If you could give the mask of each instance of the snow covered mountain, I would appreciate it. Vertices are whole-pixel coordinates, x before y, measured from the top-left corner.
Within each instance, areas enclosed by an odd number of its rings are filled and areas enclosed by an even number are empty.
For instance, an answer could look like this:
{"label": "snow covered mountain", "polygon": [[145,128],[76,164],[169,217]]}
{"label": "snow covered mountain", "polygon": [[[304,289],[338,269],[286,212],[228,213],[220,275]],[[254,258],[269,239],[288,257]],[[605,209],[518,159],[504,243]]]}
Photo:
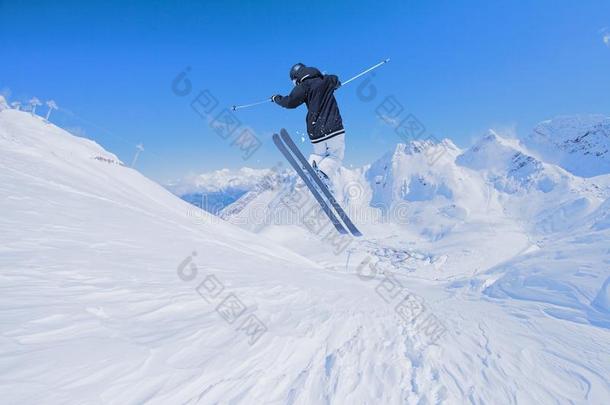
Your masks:
{"label": "snow covered mountain", "polygon": [[270,175],[271,170],[267,169],[254,169],[245,167],[238,170],[223,169],[184,178],[166,185],[169,190],[186,201],[199,207],[209,212],[216,214],[239,198],[262,182],[265,177]]}
{"label": "snow covered mountain", "polygon": [[[464,152],[447,139],[437,144],[426,141],[416,141],[409,144],[398,144],[395,149],[366,167],[351,170],[342,168],[336,192],[338,198],[364,228],[381,220],[396,225],[408,225],[402,229],[433,241],[447,237],[455,227],[479,221],[490,225],[499,220],[513,222],[531,234],[543,235],[575,226],[601,204],[608,194],[608,174],[586,179],[579,177],[557,165],[543,161],[536,152],[530,150],[519,140],[506,137],[492,131]],[[279,188],[274,191],[268,191],[255,198],[251,195],[234,205],[238,210],[228,207],[223,212],[239,211],[234,221],[251,230],[262,230],[268,225],[289,225],[291,217],[274,206],[263,215],[258,214],[286,190]],[[263,216],[268,223],[260,223],[259,218]]]}
{"label": "snow covered mountain", "polygon": [[[446,139],[437,145],[429,141],[414,141],[409,144],[398,144],[393,152],[387,154],[372,164],[366,172],[366,178],[373,188],[372,206],[381,206],[383,210],[388,210],[396,201],[428,201],[440,196],[451,199],[455,190],[455,172],[453,162],[460,151],[451,141]],[[429,159],[431,157],[439,156],[432,166]]]}
{"label": "snow covered mountain", "polygon": [[577,176],[590,177],[610,173],[610,117],[599,115],[577,115],[575,116],[564,116],[545,121],[536,126],[531,133],[525,140],[527,146],[538,153],[548,162],[557,164]]}
{"label": "snow covered mountain", "polygon": [[253,188],[267,175],[272,171],[268,169],[254,169],[246,167],[237,170],[223,169],[185,178],[167,185],[173,192],[179,195],[183,194],[199,192],[220,192],[229,189],[235,189],[248,190]]}
{"label": "snow covered mountain", "polygon": [[[278,198],[298,187],[292,175],[258,191],[226,220],[196,209],[124,164],[93,141],[77,137],[28,113],[7,109],[0,111],[0,309],[0,396],[5,403],[365,403],[604,403],[610,395],[610,255],[610,182],[608,174],[585,179],[563,169],[516,141],[492,133],[464,152],[450,142],[401,145],[369,166],[354,170],[342,169],[338,194],[366,235],[341,249],[338,243],[280,215],[257,226],[236,219],[267,219],[264,207],[282,208]],[[225,172],[206,179],[205,190],[222,192],[232,175]]]}
{"label": "snow covered mountain", "polygon": [[9,108],[8,104],[4,96],[0,95],[0,111],[4,110]]}
{"label": "snow covered mountain", "polygon": [[502,137],[492,131],[456,160],[459,165],[476,171],[483,176],[484,180],[496,193],[504,212],[511,218],[524,224],[530,234],[543,234],[568,229],[575,226],[603,202],[607,195],[608,175],[597,178],[586,179],[575,176],[557,165],[540,160],[535,153],[526,148],[519,140]]}
{"label": "snow covered mountain", "polygon": [[551,191],[560,183],[568,181],[568,177],[560,170],[554,166],[548,165],[531,155],[516,139],[511,139],[500,136],[494,131],[490,130],[489,134],[483,138],[463,154],[457,158],[456,164],[484,173],[486,178],[498,191],[510,194],[535,190],[546,193]]}

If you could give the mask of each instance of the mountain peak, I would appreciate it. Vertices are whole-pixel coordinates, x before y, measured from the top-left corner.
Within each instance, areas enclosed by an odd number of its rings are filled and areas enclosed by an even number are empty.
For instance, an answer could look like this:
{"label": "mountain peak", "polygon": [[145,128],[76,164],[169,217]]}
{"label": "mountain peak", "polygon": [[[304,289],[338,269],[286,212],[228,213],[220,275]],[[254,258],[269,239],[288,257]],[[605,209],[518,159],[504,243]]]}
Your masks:
{"label": "mountain peak", "polygon": [[506,163],[518,156],[527,154],[520,144],[518,140],[505,137],[490,129],[486,135],[477,142],[469,149],[457,158],[456,162],[460,165],[474,169],[481,170],[498,168],[500,166],[506,166]]}
{"label": "mountain peak", "polygon": [[242,190],[246,190],[261,182],[263,178],[273,172],[269,169],[255,169],[247,167],[243,167],[237,170],[225,168],[193,176],[189,176],[185,178],[167,185],[170,190],[179,195],[192,193],[211,192],[217,192],[229,189]]}
{"label": "mountain peak", "polygon": [[442,158],[448,158],[452,160],[462,152],[450,139],[444,138],[443,140],[439,141],[433,138],[427,138],[429,139],[413,140],[407,143],[398,143],[391,154],[392,161],[393,160],[399,159],[404,156],[422,156],[428,164],[433,164]]}
{"label": "mountain peak", "polygon": [[584,177],[590,177],[610,173],[610,117],[592,114],[561,116],[539,123],[524,141],[527,146],[541,155],[546,161],[557,164],[573,174]]}

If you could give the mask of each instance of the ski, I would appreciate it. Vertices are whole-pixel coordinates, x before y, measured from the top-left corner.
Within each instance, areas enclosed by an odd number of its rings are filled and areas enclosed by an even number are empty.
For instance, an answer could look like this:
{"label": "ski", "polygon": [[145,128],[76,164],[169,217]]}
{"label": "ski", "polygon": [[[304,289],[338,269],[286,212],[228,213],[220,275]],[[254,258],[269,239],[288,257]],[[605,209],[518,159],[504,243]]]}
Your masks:
{"label": "ski", "polygon": [[331,222],[339,233],[343,234],[347,234],[347,231],[332,211],[326,202],[307,175],[299,165],[286,146],[278,134],[273,134],[273,140],[276,146],[285,157],[311,192]]}
{"label": "ski", "polygon": [[288,133],[287,130],[282,128],[280,132],[282,139],[299,161],[308,173],[313,179],[318,187],[322,192],[343,222],[354,236],[362,236],[362,233],[357,228],[336,200],[328,188],[318,176],[312,167],[292,139]]}

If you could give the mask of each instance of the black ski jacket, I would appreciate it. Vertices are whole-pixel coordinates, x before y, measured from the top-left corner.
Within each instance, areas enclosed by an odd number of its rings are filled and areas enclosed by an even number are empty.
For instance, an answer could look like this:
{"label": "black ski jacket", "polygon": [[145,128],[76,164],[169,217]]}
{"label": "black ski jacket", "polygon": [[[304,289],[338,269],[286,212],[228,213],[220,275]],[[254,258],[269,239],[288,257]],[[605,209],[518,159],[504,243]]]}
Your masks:
{"label": "black ski jacket", "polygon": [[306,117],[307,131],[310,139],[312,143],[318,143],[344,133],[344,129],[339,109],[333,93],[341,85],[336,75],[324,75],[317,69],[313,67],[305,67],[297,70],[297,84],[288,96],[277,96],[274,101],[281,106],[290,109],[298,107],[303,103],[307,104],[308,112]]}

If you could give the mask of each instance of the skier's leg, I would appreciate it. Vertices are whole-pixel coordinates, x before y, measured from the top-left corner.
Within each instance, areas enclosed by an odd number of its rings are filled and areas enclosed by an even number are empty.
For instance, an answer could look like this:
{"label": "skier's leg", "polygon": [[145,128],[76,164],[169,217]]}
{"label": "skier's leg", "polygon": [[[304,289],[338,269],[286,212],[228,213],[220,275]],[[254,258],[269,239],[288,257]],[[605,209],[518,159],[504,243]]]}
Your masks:
{"label": "skier's leg", "polygon": [[[319,169],[327,175],[331,179],[335,178],[344,158],[345,146],[345,133],[332,138],[327,141],[319,143],[324,145],[324,157],[318,162],[316,162]],[[315,147],[320,144],[314,144]]]}
{"label": "skier's leg", "polygon": [[325,142],[322,142],[318,143],[312,144],[313,149],[312,153],[309,157],[308,162],[313,166],[318,166],[321,161],[326,157],[326,147]]}
{"label": "skier's leg", "polygon": [[338,178],[338,172],[341,166],[344,157],[345,143],[345,139],[344,134],[341,134],[330,139],[330,140],[313,144],[313,152],[309,158],[309,162],[318,172],[321,178],[331,191],[338,190],[338,186],[337,182]]}
{"label": "skier's leg", "polygon": [[329,189],[334,188],[328,175],[320,169],[320,165],[328,158],[328,150],[326,142],[320,142],[318,143],[313,143],[312,145],[313,149],[312,153],[309,157],[308,162],[314,169],[317,172],[318,176]]}
{"label": "skier's leg", "polygon": [[321,163],[322,167],[319,169],[328,175],[331,186],[330,187],[337,198],[343,198],[338,194],[341,194],[340,174],[339,172],[344,158],[345,146],[345,135],[341,134],[330,139],[327,143],[327,152],[328,156]]}

